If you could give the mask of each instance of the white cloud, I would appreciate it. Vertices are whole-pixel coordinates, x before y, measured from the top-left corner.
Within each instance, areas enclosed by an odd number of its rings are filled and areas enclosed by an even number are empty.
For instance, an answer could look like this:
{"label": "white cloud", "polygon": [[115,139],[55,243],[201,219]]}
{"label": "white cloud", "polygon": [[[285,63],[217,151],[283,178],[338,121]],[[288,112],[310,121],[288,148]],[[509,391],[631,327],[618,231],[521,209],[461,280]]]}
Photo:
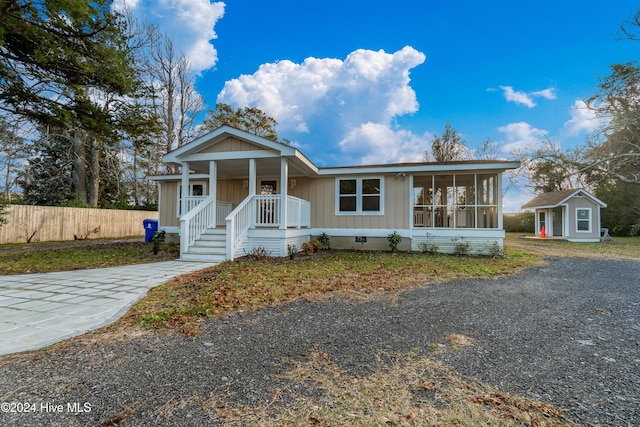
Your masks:
{"label": "white cloud", "polygon": [[548,88],[540,91],[530,92],[528,93],[520,91],[515,91],[512,86],[500,86],[500,89],[502,89],[506,100],[532,108],[536,106],[534,99],[540,97],[547,99],[555,99],[556,97],[555,93],[553,88]]}
{"label": "white cloud", "polygon": [[117,9],[126,6],[136,17],[155,25],[172,39],[175,48],[185,53],[189,59],[193,73],[197,74],[214,66],[218,60],[217,51],[210,42],[218,37],[213,28],[217,22],[224,14],[225,3],[219,2],[212,3],[208,0],[115,0],[113,7]]}
{"label": "white cloud", "polygon": [[515,154],[522,150],[533,148],[540,144],[540,141],[546,137],[549,131],[538,129],[525,122],[519,122],[517,123],[512,123],[497,129],[500,132],[504,134],[506,141],[501,143],[501,150],[507,154]]}
{"label": "white cloud", "polygon": [[419,136],[405,130],[395,131],[383,124],[368,122],[351,131],[338,144],[343,151],[361,153],[361,164],[382,164],[392,162],[418,162],[423,161],[425,148],[432,137],[427,134]]}
{"label": "white cloud", "polygon": [[562,134],[569,137],[576,136],[583,132],[590,133],[602,126],[607,124],[607,119],[602,117],[598,117],[595,110],[591,108],[582,100],[576,100],[569,111],[571,119],[565,123],[562,130]]}
{"label": "white cloud", "polygon": [[[417,157],[413,154],[402,153],[395,145],[407,147],[408,141],[415,138],[407,132],[393,132],[390,125],[395,117],[416,112],[418,108],[416,94],[410,86],[409,70],[425,62],[425,55],[408,46],[394,53],[361,49],[352,52],[344,60],[332,58],[308,58],[299,64],[286,60],[261,65],[254,74],[241,76],[226,82],[217,99],[217,103],[226,103],[236,107],[253,106],[259,108],[277,120],[279,133],[293,132],[308,133],[318,137],[331,133],[330,141],[344,141],[336,147],[353,152],[352,145],[358,145],[361,159],[370,158],[376,150],[381,149],[381,142],[373,139],[373,135],[385,136],[395,148],[384,145],[385,161],[398,160]],[[378,164],[382,158],[376,155]]]}

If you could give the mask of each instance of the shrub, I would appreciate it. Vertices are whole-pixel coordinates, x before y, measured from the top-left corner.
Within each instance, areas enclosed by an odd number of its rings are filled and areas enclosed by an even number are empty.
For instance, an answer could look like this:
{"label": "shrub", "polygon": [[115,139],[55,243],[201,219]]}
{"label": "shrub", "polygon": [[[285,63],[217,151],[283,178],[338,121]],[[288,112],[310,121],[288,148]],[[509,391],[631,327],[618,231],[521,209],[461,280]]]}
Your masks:
{"label": "shrub", "polygon": [[297,253],[297,248],[295,245],[289,244],[287,248],[288,252],[289,259],[292,260],[294,259]]}
{"label": "shrub", "polygon": [[452,243],[454,243],[453,255],[457,256],[463,256],[468,254],[470,248],[470,244],[468,242],[464,242],[464,238],[462,236],[452,239]]}
{"label": "shrub", "polygon": [[518,212],[520,213],[507,214],[503,215],[503,227],[506,232],[531,233],[535,233],[535,214],[532,212]]}
{"label": "shrub", "polygon": [[504,256],[503,255],[503,249],[496,240],[493,244],[489,249],[489,254],[492,258],[496,258]]}
{"label": "shrub", "polygon": [[434,243],[432,235],[428,233],[427,232],[426,241],[419,243],[418,247],[422,251],[420,252],[426,253],[433,254],[437,253],[438,247],[438,245]]}
{"label": "shrub", "polygon": [[396,252],[398,250],[398,246],[401,241],[402,241],[402,238],[395,230],[392,234],[388,235],[387,239],[389,243],[389,247],[390,247],[392,252]]}
{"label": "shrub", "polygon": [[261,246],[259,246],[254,248],[249,252],[248,256],[253,259],[256,260],[264,260],[271,257],[271,252],[269,251],[265,248]]}
{"label": "shrub", "polygon": [[315,252],[315,248],[312,242],[310,241],[308,242],[304,242],[301,247],[301,248],[305,255],[309,255],[311,253]]}
{"label": "shrub", "polygon": [[330,236],[324,232],[323,233],[319,235],[317,239],[322,245],[323,249],[331,249],[331,245]]}
{"label": "shrub", "polygon": [[152,250],[154,255],[158,254],[162,245],[164,244],[166,235],[165,229],[160,231],[156,231],[152,239]]}
{"label": "shrub", "polygon": [[638,236],[640,236],[640,223],[639,223],[631,226],[630,233],[629,233],[631,237]]}

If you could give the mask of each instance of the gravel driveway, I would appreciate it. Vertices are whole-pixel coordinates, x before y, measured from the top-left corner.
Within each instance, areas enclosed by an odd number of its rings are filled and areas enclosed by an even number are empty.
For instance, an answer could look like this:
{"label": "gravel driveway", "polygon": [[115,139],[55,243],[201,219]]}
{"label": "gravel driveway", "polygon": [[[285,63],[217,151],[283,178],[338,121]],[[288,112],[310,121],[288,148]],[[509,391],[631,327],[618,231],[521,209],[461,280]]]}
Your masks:
{"label": "gravel driveway", "polygon": [[[490,280],[463,280],[428,286],[366,302],[335,300],[311,303],[302,301],[248,313],[239,313],[204,323],[201,335],[190,337],[150,333],[97,343],[93,334],[69,341],[65,346],[42,352],[0,358],[0,401],[37,403],[38,411],[26,414],[0,414],[0,425],[95,425],[106,419],[128,418],[124,425],[210,425],[209,414],[201,409],[203,402],[213,394],[223,392],[238,402],[253,405],[266,402],[281,380],[274,378],[285,360],[306,358],[312,348],[325,352],[345,369],[362,370],[374,363],[376,351],[403,352],[420,347],[421,353],[438,358],[460,373],[493,385],[500,390],[549,402],[565,411],[570,419],[588,425],[640,425],[640,262],[556,258],[546,267],[531,269],[522,274]],[[460,334],[476,339],[474,344],[456,351],[434,352],[432,343],[444,343],[446,334]],[[65,405],[69,402],[89,403],[90,413],[48,413],[40,409],[45,402]]]}

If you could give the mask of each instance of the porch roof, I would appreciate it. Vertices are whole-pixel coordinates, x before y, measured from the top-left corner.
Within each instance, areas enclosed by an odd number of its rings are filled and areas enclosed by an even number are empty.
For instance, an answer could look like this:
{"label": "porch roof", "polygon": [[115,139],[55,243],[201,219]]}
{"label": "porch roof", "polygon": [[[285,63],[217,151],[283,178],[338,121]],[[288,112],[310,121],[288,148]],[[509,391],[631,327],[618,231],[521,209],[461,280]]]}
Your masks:
{"label": "porch roof", "polygon": [[[208,173],[210,161],[214,160],[218,161],[218,173],[222,176],[229,178],[241,178],[248,174],[248,159],[259,159],[259,173],[266,175],[276,175],[280,173],[280,158],[287,158],[289,162],[289,176],[311,176],[317,174],[318,168],[296,148],[274,141],[226,125],[218,128],[181,147],[166,154],[163,158],[164,162],[179,165],[185,161],[189,162],[189,168],[197,173]],[[227,137],[233,137],[254,145],[260,149],[241,151],[200,152],[208,147],[224,141]]]}

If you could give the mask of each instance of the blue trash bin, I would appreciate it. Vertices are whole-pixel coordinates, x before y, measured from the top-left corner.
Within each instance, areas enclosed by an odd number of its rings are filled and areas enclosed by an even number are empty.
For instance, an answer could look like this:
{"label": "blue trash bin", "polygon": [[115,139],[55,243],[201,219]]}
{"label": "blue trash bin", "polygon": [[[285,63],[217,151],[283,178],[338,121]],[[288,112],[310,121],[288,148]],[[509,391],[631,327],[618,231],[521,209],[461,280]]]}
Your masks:
{"label": "blue trash bin", "polygon": [[154,219],[146,219],[142,221],[145,229],[145,243],[153,242],[152,241],[154,236],[158,229],[158,220]]}

